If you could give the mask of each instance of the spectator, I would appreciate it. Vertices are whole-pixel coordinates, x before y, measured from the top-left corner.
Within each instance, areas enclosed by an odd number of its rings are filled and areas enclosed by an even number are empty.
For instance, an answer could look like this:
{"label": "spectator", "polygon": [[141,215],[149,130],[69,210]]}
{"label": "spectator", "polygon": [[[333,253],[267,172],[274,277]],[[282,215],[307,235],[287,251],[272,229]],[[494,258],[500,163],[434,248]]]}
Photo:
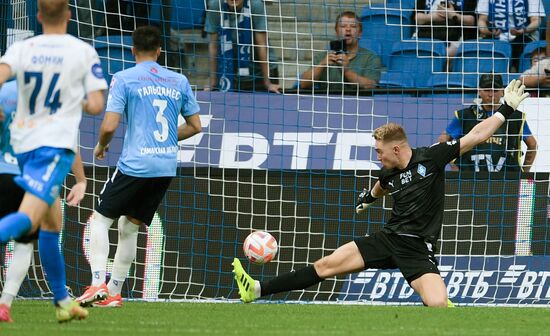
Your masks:
{"label": "spectator", "polygon": [[546,16],[541,0],[479,0],[476,11],[479,15],[478,20],[478,25],[480,36],[484,38],[493,38],[508,41],[512,44],[512,69],[517,71],[519,62],[519,58],[523,51],[525,44],[539,39],[539,34],[538,29],[541,22],[541,17]]}
{"label": "spectator", "polygon": [[[114,35],[129,34],[135,30],[138,27],[144,26],[149,24],[149,9],[151,0],[138,0],[134,1],[112,0],[106,0],[104,4],[105,8],[105,18],[106,28],[99,28],[96,32],[96,36],[107,35]],[[133,15],[128,15],[129,10]]]}
{"label": "spectator", "polygon": [[[489,172],[510,171],[518,171],[529,172],[536,156],[537,142],[530,130],[525,118],[525,114],[516,110],[498,130],[485,142],[473,148],[470,152],[463,155],[455,161],[461,171],[483,171]],[[479,95],[481,99],[481,104],[472,106],[455,112],[455,116],[440,137],[438,142],[444,142],[460,138],[481,122],[491,116],[500,107],[503,94],[503,82],[500,74],[484,74],[480,76],[479,87]],[[526,143],[527,151],[524,159],[523,166],[520,166],[522,154],[520,144],[522,139]]]}
{"label": "spectator", "polygon": [[546,58],[546,48],[541,47],[535,50],[531,55],[531,68],[525,71],[520,78],[526,87],[535,88],[546,88],[550,87],[550,58]]}
{"label": "spectator", "polygon": [[447,44],[447,68],[450,70],[452,59],[455,55],[462,40],[477,39],[476,20],[475,10],[476,8],[476,1],[456,0],[458,1],[448,0],[417,0],[414,18],[417,29],[413,37],[422,38],[427,38],[445,41]]}
{"label": "spectator", "polygon": [[[260,0],[209,0],[207,8],[205,23],[205,31],[210,35],[209,48],[210,76],[210,85],[204,89],[219,89],[223,91],[234,90],[266,90],[272,92],[279,92],[277,65],[268,57],[276,55],[268,50],[267,39],[267,22],[264,2]],[[256,50],[251,50],[254,45]]]}
{"label": "spectator", "polygon": [[337,38],[342,40],[345,45],[342,51],[336,50],[331,50],[317,54],[314,60],[314,66],[309,70],[302,74],[300,81],[300,87],[306,89],[311,88],[318,83],[321,89],[328,89],[331,91],[341,91],[351,84],[353,89],[356,90],[357,86],[361,89],[367,89],[374,88],[378,83],[382,66],[379,56],[369,50],[359,47],[358,41],[362,33],[362,24],[354,12],[347,11],[340,14],[336,19],[335,29]]}

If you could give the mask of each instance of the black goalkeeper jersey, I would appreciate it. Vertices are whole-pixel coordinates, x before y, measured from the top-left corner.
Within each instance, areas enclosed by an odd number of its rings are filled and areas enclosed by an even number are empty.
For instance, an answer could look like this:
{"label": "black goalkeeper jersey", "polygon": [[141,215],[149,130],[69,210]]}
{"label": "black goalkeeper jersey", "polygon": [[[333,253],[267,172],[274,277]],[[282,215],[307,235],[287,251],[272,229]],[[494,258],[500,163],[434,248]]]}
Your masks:
{"label": "black goalkeeper jersey", "polygon": [[382,169],[379,178],[380,183],[383,188],[388,190],[394,201],[391,218],[382,230],[386,232],[411,235],[422,237],[435,244],[440,235],[444,206],[445,174],[445,165],[459,156],[460,150],[459,139],[444,143],[436,144],[430,147],[413,148],[411,160],[405,169]]}

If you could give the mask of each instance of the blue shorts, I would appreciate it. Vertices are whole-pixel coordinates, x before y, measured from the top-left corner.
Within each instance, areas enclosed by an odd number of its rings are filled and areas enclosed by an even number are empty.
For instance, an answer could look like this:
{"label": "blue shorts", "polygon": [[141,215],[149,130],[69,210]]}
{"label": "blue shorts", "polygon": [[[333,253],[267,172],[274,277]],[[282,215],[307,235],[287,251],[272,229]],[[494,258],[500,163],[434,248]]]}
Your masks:
{"label": "blue shorts", "polygon": [[60,193],[61,187],[65,179],[71,168],[75,155],[73,151],[66,149],[47,147],[40,147],[40,148],[24,153],[16,155],[22,174],[14,179],[17,184],[26,191],[38,197],[46,202],[51,206]]}

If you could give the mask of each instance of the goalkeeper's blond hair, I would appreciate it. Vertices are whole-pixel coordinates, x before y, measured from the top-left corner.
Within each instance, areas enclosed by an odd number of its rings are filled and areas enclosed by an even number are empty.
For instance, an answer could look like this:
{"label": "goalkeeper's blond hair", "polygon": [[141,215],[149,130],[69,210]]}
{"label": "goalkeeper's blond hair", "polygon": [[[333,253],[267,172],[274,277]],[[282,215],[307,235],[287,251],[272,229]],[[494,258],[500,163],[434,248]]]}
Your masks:
{"label": "goalkeeper's blond hair", "polygon": [[373,135],[374,139],[379,141],[386,142],[398,141],[402,142],[403,141],[408,142],[406,134],[402,126],[398,124],[394,123],[389,123],[379,127],[374,131]]}

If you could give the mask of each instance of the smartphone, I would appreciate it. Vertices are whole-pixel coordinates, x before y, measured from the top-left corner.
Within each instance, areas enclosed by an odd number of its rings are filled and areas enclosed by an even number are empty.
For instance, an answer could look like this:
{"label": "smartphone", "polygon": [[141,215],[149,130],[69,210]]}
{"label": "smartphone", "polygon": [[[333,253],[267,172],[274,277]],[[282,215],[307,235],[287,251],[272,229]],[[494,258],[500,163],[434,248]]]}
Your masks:
{"label": "smartphone", "polygon": [[345,40],[332,40],[334,41],[330,41],[330,50],[334,51],[336,54],[340,54],[347,53],[347,45]]}

